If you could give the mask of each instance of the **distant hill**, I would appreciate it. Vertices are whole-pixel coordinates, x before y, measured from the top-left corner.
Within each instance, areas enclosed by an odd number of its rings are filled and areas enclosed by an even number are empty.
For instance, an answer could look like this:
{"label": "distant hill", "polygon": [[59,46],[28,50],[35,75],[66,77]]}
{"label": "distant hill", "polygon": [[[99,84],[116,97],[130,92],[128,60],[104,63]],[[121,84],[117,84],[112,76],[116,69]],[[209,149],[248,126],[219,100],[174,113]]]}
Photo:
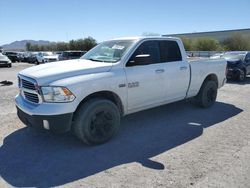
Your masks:
{"label": "distant hill", "polygon": [[19,41],[16,41],[9,44],[1,45],[0,46],[5,50],[21,50],[21,51],[26,49],[26,43],[28,43],[28,42],[32,44],[33,45],[47,45],[51,43],[50,41],[38,40],[39,41],[31,40],[23,40]]}

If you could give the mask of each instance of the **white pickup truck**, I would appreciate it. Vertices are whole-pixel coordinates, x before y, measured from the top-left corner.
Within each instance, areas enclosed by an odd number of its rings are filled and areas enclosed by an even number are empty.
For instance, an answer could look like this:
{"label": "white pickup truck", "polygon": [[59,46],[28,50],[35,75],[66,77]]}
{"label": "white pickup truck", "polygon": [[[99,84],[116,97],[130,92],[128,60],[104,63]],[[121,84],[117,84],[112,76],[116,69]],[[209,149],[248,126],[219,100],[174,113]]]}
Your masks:
{"label": "white pickup truck", "polygon": [[54,54],[51,52],[39,52],[36,56],[36,63],[37,65],[41,64],[46,63],[57,61],[59,60],[59,55],[55,54]]}
{"label": "white pickup truck", "polygon": [[128,38],[116,39],[102,42],[79,59],[57,62],[31,67],[20,72],[18,76],[20,92],[15,98],[18,114],[23,123],[29,126],[38,127],[57,132],[63,132],[72,130],[77,137],[88,144],[99,144],[108,141],[112,136],[116,134],[119,128],[121,116],[165,104],[189,98],[193,98],[199,106],[207,108],[214,104],[217,96],[217,89],[223,86],[226,80],[226,61],[222,60],[204,60],[188,62],[186,58],[186,54],[181,40],[177,38],[154,37],[150,38],[140,37],[135,38]]}

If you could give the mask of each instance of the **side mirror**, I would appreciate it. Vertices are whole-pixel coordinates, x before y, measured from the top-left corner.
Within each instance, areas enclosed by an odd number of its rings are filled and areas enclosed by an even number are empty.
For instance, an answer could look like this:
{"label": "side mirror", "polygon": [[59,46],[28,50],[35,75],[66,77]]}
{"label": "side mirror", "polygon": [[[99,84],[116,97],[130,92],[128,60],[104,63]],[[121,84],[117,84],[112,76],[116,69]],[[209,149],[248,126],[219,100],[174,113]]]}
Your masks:
{"label": "side mirror", "polygon": [[143,54],[135,56],[134,60],[129,61],[128,66],[134,66],[147,65],[152,63],[150,54]]}

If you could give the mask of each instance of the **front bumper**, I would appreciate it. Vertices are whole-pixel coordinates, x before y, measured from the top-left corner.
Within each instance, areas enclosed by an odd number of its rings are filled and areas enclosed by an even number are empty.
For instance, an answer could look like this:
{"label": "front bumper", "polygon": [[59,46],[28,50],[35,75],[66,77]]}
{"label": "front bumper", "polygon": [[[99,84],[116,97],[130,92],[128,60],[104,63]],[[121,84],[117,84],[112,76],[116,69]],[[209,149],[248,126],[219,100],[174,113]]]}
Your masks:
{"label": "front bumper", "polygon": [[59,60],[57,59],[44,59],[44,62],[46,63],[55,62]]}
{"label": "front bumper", "polygon": [[0,66],[7,66],[11,65],[11,62],[4,61],[0,61]]}
{"label": "front bumper", "polygon": [[71,128],[72,121],[74,109],[73,108],[73,104],[71,103],[65,103],[57,104],[53,103],[43,104],[33,104],[27,101],[20,95],[20,94],[16,96],[15,101],[17,109],[17,114],[19,118],[25,125],[44,129],[48,129],[54,132],[65,132],[70,130]]}
{"label": "front bumper", "polygon": [[71,129],[71,125],[72,121],[73,113],[64,114],[58,115],[30,115],[24,112],[20,109],[17,106],[17,114],[20,120],[26,125],[30,127],[32,127],[40,129],[47,129],[53,131],[51,132],[61,133],[69,131]]}
{"label": "front bumper", "polygon": [[227,79],[234,79],[238,77],[239,75],[241,70],[237,68],[229,68],[227,72]]}

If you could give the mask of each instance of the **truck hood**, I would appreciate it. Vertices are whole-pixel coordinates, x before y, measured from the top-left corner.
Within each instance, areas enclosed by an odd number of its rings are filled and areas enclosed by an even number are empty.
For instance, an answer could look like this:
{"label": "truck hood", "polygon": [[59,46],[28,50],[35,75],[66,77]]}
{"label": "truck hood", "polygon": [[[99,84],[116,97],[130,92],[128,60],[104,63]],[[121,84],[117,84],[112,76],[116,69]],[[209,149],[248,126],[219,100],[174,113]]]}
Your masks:
{"label": "truck hood", "polygon": [[236,60],[227,60],[227,64],[234,65],[238,64],[242,62],[239,58],[239,60],[235,59]]}
{"label": "truck hood", "polygon": [[25,69],[18,73],[20,74],[20,75],[35,79],[37,81],[38,85],[49,85],[51,82],[65,78],[82,75],[91,74],[95,73],[106,72],[110,70],[112,66],[112,63],[97,62],[88,60],[80,59],[76,59],[78,60],[70,60],[54,62],[52,63],[35,66]]}
{"label": "truck hood", "polygon": [[243,63],[242,62],[241,60],[236,60],[238,59],[233,60],[229,59],[231,60],[227,60],[227,64],[228,68],[234,68],[239,66]]}

